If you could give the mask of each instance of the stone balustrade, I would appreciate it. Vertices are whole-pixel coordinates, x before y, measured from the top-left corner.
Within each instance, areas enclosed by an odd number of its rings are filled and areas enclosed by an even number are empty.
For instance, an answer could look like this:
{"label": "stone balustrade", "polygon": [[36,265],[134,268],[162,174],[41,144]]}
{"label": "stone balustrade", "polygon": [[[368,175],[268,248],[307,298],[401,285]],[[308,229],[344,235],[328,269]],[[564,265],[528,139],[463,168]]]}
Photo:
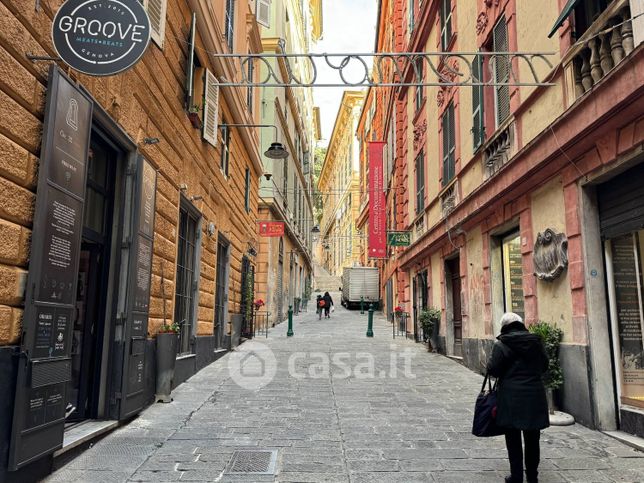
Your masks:
{"label": "stone balustrade", "polygon": [[633,30],[629,2],[624,0],[615,2],[595,22],[579,41],[580,45],[572,60],[574,78],[575,98],[579,98],[587,92],[634,50]]}

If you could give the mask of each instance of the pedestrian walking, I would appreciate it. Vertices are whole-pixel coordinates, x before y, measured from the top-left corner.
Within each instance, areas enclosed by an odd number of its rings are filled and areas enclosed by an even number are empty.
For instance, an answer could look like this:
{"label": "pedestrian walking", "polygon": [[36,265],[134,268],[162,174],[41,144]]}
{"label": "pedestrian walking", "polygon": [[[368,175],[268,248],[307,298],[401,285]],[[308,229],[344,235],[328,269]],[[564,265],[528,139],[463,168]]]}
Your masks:
{"label": "pedestrian walking", "polygon": [[[549,413],[545,389],[541,378],[548,366],[548,359],[541,338],[527,330],[520,316],[511,312],[503,315],[501,322],[501,332],[498,337],[487,365],[488,375],[498,378],[496,425],[504,429],[511,474],[505,478],[506,483],[523,483],[524,458],[527,483],[538,483],[538,468],[540,457],[540,431],[549,426]],[[525,446],[524,452],[522,443],[522,435]]]}
{"label": "pedestrian walking", "polygon": [[320,320],[322,315],[323,309],[323,305],[322,300],[323,298],[321,294],[318,294],[316,300],[316,312],[319,317],[319,321]]}
{"label": "pedestrian walking", "polygon": [[323,297],[324,303],[325,301],[324,308],[325,318],[330,318],[330,311],[334,304],[332,298],[329,293],[330,292],[325,292],[324,296]]}

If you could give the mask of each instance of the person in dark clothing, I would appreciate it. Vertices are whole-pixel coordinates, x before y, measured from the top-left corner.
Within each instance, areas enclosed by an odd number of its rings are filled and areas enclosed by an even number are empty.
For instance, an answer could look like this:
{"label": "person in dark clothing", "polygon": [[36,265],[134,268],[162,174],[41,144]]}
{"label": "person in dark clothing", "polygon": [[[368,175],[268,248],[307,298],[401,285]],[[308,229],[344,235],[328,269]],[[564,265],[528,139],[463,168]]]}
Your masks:
{"label": "person in dark clothing", "polygon": [[498,337],[487,365],[487,371],[490,376],[498,378],[496,424],[505,429],[505,438],[511,470],[511,475],[505,478],[506,483],[523,483],[524,454],[522,446],[522,434],[525,445],[525,468],[527,483],[537,483],[540,454],[539,440],[541,430],[549,427],[549,413],[545,389],[542,378],[548,366],[548,359],[541,338],[537,335],[529,333],[520,316],[514,313],[505,313],[501,320],[501,332]]}
{"label": "person in dark clothing", "polygon": [[329,292],[325,292],[323,299],[325,302],[324,306],[324,310],[325,318],[330,318],[330,312],[331,308],[334,304]]}
{"label": "person in dark clothing", "polygon": [[320,294],[318,294],[316,298],[316,315],[317,313],[320,317],[318,318],[321,318],[322,307],[320,303],[320,302],[322,299],[322,295]]}

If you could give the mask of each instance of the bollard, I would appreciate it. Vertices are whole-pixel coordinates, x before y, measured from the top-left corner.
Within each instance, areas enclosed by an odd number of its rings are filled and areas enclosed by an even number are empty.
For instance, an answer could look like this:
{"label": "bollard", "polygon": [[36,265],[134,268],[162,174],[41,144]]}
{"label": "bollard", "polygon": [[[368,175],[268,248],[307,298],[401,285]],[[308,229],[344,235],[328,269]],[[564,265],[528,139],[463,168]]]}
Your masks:
{"label": "bollard", "polygon": [[360,298],[360,307],[361,309],[360,314],[364,314],[364,298],[362,295]]}
{"label": "bollard", "polygon": [[294,335],[293,328],[293,306],[289,304],[288,315],[288,324],[287,337],[290,337]]}
{"label": "bollard", "polygon": [[366,335],[368,337],[374,337],[373,328],[373,315],[374,311],[373,304],[372,302],[369,306],[368,313],[368,327]]}

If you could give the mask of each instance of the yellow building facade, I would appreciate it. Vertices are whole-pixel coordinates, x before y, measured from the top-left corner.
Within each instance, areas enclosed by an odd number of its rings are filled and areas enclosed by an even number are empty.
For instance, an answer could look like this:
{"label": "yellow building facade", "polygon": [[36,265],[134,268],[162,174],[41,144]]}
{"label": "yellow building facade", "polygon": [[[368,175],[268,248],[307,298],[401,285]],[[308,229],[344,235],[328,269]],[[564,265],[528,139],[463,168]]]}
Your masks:
{"label": "yellow building facade", "polygon": [[366,235],[357,232],[355,225],[360,210],[359,163],[359,145],[355,135],[365,94],[359,91],[345,91],[343,95],[338,113],[318,182],[318,189],[324,199],[322,220],[320,225],[322,246],[322,264],[331,275],[341,276],[343,268],[358,265],[360,261],[360,246],[356,241]]}

